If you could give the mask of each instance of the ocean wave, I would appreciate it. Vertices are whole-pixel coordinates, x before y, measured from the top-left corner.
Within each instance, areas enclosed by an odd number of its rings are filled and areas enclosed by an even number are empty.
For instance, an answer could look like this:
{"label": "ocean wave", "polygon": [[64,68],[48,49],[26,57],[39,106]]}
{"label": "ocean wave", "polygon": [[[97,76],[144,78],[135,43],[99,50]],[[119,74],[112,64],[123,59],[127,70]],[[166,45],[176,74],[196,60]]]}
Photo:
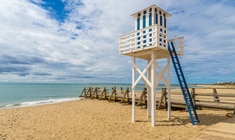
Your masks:
{"label": "ocean wave", "polygon": [[70,98],[54,99],[43,100],[37,101],[33,101],[18,103],[14,104],[0,105],[0,108],[11,108],[22,107],[33,106],[47,104],[51,104],[55,103],[66,102],[70,101],[79,100],[83,98],[77,98],[73,97],[75,98]]}

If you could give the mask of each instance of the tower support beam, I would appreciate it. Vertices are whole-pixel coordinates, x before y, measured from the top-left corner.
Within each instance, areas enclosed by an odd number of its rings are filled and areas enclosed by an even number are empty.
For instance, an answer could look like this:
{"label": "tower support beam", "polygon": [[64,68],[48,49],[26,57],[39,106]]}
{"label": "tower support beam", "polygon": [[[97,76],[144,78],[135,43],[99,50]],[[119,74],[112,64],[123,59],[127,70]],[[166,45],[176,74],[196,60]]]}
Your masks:
{"label": "tower support beam", "polygon": [[144,74],[145,74],[150,67],[151,65],[154,61],[151,60],[147,66],[143,71],[142,73],[141,70],[137,67],[135,63],[133,63],[133,65],[136,70],[139,74],[139,76],[136,81],[135,80],[134,86],[138,85],[136,84],[140,81],[141,77],[147,85],[150,86],[151,84],[149,80],[148,80]]}
{"label": "tower support beam", "polygon": [[[163,67],[158,63],[156,55],[157,55],[156,51],[152,50],[149,55],[152,56],[147,61],[147,66],[141,72],[141,69],[137,66],[136,61],[136,56],[132,55],[132,122],[135,122],[135,93],[136,87],[140,80],[142,79],[144,82],[147,88],[147,117],[151,118],[151,126],[155,126],[156,124],[156,96],[157,88],[160,82],[162,81],[166,86],[168,90],[168,93],[170,92],[170,58],[167,58],[167,61],[165,66]],[[168,94],[168,119],[170,119],[170,95]],[[138,79],[136,75],[136,74],[138,74]]]}

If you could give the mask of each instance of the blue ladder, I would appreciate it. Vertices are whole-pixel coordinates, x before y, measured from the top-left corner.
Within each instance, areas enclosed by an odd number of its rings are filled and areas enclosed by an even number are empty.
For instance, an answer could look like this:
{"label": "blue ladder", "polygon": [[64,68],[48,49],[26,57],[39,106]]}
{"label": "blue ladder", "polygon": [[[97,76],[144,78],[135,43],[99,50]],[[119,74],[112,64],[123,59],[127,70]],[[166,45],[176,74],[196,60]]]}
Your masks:
{"label": "blue ladder", "polygon": [[200,123],[195,107],[195,106],[192,99],[191,95],[189,91],[188,86],[185,79],[180,63],[174,46],[173,42],[169,42],[168,45],[168,50],[170,54],[177,76],[181,89],[182,93],[183,94],[186,105],[190,118],[192,125],[194,125]]}

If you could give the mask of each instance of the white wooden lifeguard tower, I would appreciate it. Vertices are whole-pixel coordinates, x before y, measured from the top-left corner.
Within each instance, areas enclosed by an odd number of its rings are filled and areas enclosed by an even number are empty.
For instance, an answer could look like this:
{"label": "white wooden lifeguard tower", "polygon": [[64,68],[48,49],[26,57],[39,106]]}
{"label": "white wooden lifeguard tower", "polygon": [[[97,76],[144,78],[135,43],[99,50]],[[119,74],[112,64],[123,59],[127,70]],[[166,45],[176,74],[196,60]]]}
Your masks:
{"label": "white wooden lifeguard tower", "polygon": [[[147,98],[147,117],[151,117],[151,125],[155,127],[156,121],[156,90],[161,80],[166,86],[168,94],[168,119],[170,119],[171,106],[170,103],[170,88],[171,90],[170,81],[170,54],[168,50],[168,42],[178,42],[176,46],[176,51],[178,55],[183,55],[184,47],[183,38],[168,40],[167,19],[171,15],[167,12],[161,8],[155,5],[151,6],[146,8],[131,15],[131,16],[135,18],[135,31],[124,35],[120,36],[119,43],[119,50],[120,54],[125,55],[132,57],[132,122],[135,122],[135,92],[136,86],[141,79],[143,80],[147,88],[148,93]],[[135,62],[137,58],[147,61],[147,65],[142,72]],[[160,59],[166,59],[166,65],[161,67],[158,61]],[[137,79],[136,75],[137,71],[139,75]]]}

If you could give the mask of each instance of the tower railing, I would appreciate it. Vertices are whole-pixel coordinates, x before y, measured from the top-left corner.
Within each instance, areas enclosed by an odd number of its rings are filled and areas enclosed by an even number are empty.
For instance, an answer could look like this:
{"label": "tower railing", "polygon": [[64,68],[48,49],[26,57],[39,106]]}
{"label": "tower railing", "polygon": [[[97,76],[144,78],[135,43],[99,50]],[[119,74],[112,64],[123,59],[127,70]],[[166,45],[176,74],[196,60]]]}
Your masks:
{"label": "tower railing", "polygon": [[177,55],[183,55],[184,53],[184,37],[176,37],[173,39],[169,39],[168,41],[169,43],[172,42],[174,43],[174,45]]}
{"label": "tower railing", "polygon": [[120,36],[119,41],[119,50],[120,54],[124,54],[141,50],[146,49],[148,49],[156,47],[161,47],[167,50],[167,29],[159,25],[153,25],[130,33]]}

